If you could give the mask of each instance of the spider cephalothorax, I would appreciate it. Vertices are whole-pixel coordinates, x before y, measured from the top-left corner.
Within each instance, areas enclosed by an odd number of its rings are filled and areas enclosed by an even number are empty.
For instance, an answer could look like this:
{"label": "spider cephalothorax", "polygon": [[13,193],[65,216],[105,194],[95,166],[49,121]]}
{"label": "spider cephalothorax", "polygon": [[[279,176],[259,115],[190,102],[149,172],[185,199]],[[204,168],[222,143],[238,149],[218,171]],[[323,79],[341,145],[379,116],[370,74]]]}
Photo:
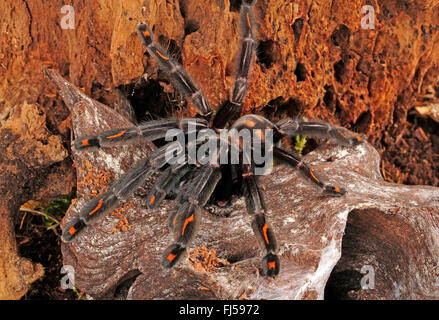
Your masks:
{"label": "spider cephalothorax", "polygon": [[[342,129],[334,127],[324,122],[306,122],[287,118],[275,123],[257,115],[248,115],[240,117],[229,127],[233,133],[227,136],[221,134],[230,121],[240,115],[243,102],[248,90],[249,74],[254,59],[256,47],[255,25],[252,9],[256,0],[244,0],[240,10],[240,26],[241,46],[234,87],[230,99],[221,105],[214,116],[208,101],[179,63],[154,41],[152,30],[144,23],[140,23],[137,28],[141,40],[148,52],[157,62],[162,70],[168,73],[170,78],[183,95],[191,99],[198,110],[199,118],[175,119],[165,119],[146,122],[134,127],[110,130],[95,136],[80,137],[74,141],[74,147],[79,150],[85,150],[134,142],[142,139],[153,141],[166,138],[173,129],[189,139],[182,142],[177,139],[151,152],[148,158],[141,160],[104,193],[94,198],[83,207],[78,217],[67,223],[62,236],[64,241],[70,241],[79,234],[82,229],[93,222],[105,212],[111,211],[135,191],[153,172],[162,168],[163,172],[151,189],[147,198],[147,207],[156,208],[167,195],[174,195],[177,205],[171,212],[169,218],[169,227],[173,233],[175,241],[164,251],[163,262],[164,267],[173,267],[183,256],[194,235],[199,222],[201,209],[205,206],[221,179],[224,169],[231,169],[241,177],[242,193],[246,200],[247,212],[253,216],[252,227],[259,244],[264,253],[262,265],[264,274],[268,276],[276,276],[281,268],[277,254],[278,247],[274,234],[266,219],[266,207],[257,181],[254,150],[263,146],[276,160],[286,163],[299,170],[303,177],[324,193],[333,196],[342,196],[347,192],[342,188],[329,185],[322,181],[300,157],[278,146],[278,142],[284,136],[302,135],[328,138],[343,146],[352,147],[364,141],[363,136],[347,137]],[[205,152],[190,154],[189,149],[193,148],[199,151],[203,146],[207,136],[217,148],[207,156]],[[245,130],[250,132],[251,141],[247,150],[240,133]],[[234,163],[229,161],[234,151],[238,156],[238,161]],[[222,152],[226,149],[230,154],[222,158]]]}

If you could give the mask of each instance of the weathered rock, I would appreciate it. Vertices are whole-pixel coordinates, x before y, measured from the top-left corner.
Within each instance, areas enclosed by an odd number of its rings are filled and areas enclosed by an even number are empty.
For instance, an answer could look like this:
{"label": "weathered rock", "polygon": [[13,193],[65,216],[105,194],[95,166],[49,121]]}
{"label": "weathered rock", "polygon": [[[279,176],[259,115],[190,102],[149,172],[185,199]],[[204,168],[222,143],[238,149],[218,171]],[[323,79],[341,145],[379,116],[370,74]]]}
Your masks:
{"label": "weathered rock", "polygon": [[[100,223],[89,227],[71,243],[62,245],[64,264],[74,266],[75,286],[93,298],[161,299],[203,298],[235,299],[242,298],[267,299],[322,299],[328,278],[340,258],[346,223],[350,213],[349,230],[356,230],[346,241],[351,246],[341,262],[347,261],[342,267],[361,268],[361,264],[372,264],[376,269],[376,289],[374,295],[360,294],[359,298],[369,297],[390,299],[395,297],[389,289],[394,282],[400,284],[398,293],[401,298],[428,298],[437,297],[434,272],[439,258],[439,190],[433,187],[390,184],[383,181],[379,169],[379,156],[375,149],[367,143],[350,149],[327,143],[303,158],[329,183],[345,187],[349,193],[344,197],[336,198],[322,195],[299,177],[296,171],[283,165],[276,166],[271,174],[261,178],[269,211],[268,216],[280,244],[281,272],[275,280],[260,276],[260,254],[250,226],[250,219],[242,199],[233,199],[233,212],[228,218],[220,218],[204,212],[200,229],[186,259],[174,270],[164,270],[160,263],[162,253],[172,240],[167,227],[167,217],[173,201],[167,201],[159,210],[145,210],[145,196],[154,178],[150,180],[112,214],[104,217]],[[148,155],[149,147],[138,145],[104,149],[92,152],[74,152],[78,173],[78,201],[72,205],[64,220],[72,219],[91,196],[103,191],[137,160]],[[75,134],[89,134],[130,124],[110,109],[90,99],[53,73],[62,95],[72,110]]]}

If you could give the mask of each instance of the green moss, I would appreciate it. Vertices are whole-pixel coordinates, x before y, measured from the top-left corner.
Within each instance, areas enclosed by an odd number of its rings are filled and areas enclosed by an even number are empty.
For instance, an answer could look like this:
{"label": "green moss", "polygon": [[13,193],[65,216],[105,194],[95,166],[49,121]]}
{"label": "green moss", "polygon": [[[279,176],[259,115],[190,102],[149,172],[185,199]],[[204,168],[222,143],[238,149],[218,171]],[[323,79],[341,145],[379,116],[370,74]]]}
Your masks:
{"label": "green moss", "polygon": [[57,220],[61,220],[62,218],[65,214],[71,203],[71,199],[69,198],[61,198],[56,200],[48,202],[48,203],[44,205],[45,220],[46,227],[49,227],[55,224],[54,220],[49,218],[51,217],[55,218]]}
{"label": "green moss", "polygon": [[295,147],[294,147],[296,151],[299,156],[302,156],[303,148],[304,150],[307,141],[306,136],[301,136],[297,135],[296,138],[296,140]]}

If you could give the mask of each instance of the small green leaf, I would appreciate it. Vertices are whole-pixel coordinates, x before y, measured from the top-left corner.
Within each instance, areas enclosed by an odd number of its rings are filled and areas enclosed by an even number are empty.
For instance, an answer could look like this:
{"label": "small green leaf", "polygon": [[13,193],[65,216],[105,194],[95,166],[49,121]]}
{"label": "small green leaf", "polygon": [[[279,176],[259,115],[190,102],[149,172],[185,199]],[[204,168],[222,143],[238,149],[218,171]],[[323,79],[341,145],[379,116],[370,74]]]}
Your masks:
{"label": "small green leaf", "polygon": [[302,136],[298,135],[297,134],[296,139],[295,149],[299,156],[302,156],[303,148],[304,150],[307,141],[306,136]]}

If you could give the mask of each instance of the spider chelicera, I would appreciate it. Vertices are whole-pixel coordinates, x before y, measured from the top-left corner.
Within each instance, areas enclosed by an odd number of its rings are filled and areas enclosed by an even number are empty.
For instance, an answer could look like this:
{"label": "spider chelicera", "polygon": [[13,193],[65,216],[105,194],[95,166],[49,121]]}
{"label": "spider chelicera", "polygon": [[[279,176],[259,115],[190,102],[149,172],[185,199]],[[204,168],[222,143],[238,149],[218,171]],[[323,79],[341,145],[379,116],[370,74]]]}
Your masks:
{"label": "spider chelicera", "polygon": [[[248,213],[252,216],[252,227],[264,256],[262,260],[262,268],[265,276],[274,277],[279,273],[280,263],[277,255],[278,247],[273,231],[266,219],[266,207],[255,174],[255,165],[253,157],[243,150],[242,145],[234,139],[226,140],[227,147],[238,151],[240,155],[238,164],[210,162],[202,164],[200,160],[191,163],[186,153],[182,153],[182,144],[177,141],[170,142],[155,150],[146,158],[141,160],[105,192],[92,199],[83,207],[78,216],[66,224],[62,236],[63,240],[68,242],[75,238],[86,226],[95,222],[98,216],[111,211],[135,191],[154,171],[163,168],[163,172],[149,192],[147,199],[147,208],[156,208],[166,196],[175,195],[177,204],[170,214],[168,225],[174,236],[174,242],[164,252],[162,261],[164,266],[170,268],[180,261],[194,236],[200,220],[201,210],[209,200],[221,179],[230,179],[230,175],[223,175],[228,170],[235,172],[240,179]],[[249,74],[254,59],[257,43],[255,34],[256,26],[252,8],[257,0],[243,0],[239,15],[241,46],[234,84],[230,99],[222,104],[214,116],[208,101],[180,64],[155,42],[152,30],[144,23],[140,23],[137,28],[142,44],[183,95],[191,99],[197,109],[199,118],[165,119],[146,122],[134,127],[109,130],[96,136],[83,136],[73,141],[74,147],[80,151],[136,142],[140,139],[152,141],[163,139],[170,129],[180,129],[187,135],[192,131],[198,132],[211,128],[216,134],[217,140],[224,142],[219,133],[235,118],[241,114],[242,104],[247,93],[249,85]],[[275,123],[256,115],[245,115],[236,120],[230,127],[238,132],[244,129],[253,131],[263,140],[264,136],[261,132],[272,131],[272,140],[269,149],[275,159],[299,170],[303,177],[322,192],[331,196],[343,196],[346,192],[343,188],[326,184],[316,174],[299,156],[280,147],[278,143],[283,136],[305,135],[312,137],[328,138],[343,146],[352,147],[364,141],[364,136],[348,137],[342,129],[319,121],[308,122],[287,118]],[[171,164],[167,162],[169,152],[184,155],[183,160]],[[199,147],[201,140],[187,142]]]}

